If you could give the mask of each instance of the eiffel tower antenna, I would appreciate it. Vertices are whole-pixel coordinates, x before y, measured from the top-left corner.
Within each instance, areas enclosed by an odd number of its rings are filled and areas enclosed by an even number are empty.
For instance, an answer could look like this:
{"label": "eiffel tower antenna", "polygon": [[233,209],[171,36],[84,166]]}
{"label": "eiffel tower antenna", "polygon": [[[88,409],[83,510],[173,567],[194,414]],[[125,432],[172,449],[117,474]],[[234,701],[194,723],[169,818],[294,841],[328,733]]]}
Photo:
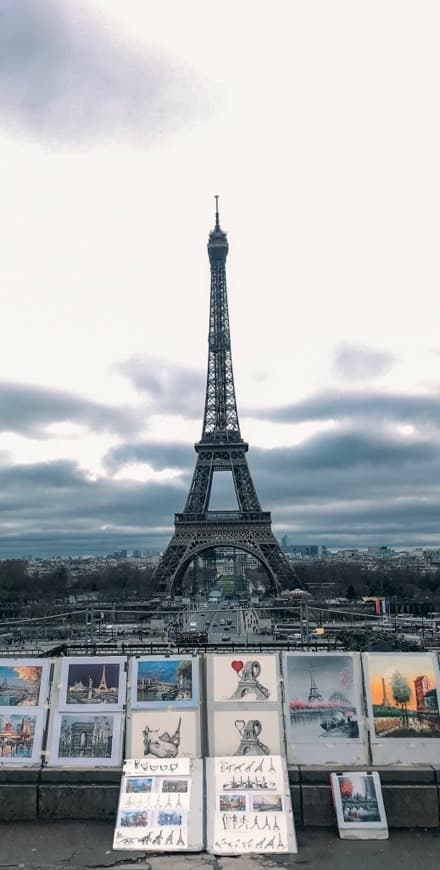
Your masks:
{"label": "eiffel tower antenna", "polygon": [[[194,445],[197,456],[195,469],[183,512],[175,514],[175,531],[152,578],[158,590],[170,594],[180,588],[187,566],[203,551],[217,547],[230,547],[244,551],[255,557],[265,569],[269,583],[276,590],[298,582],[271,529],[271,513],[262,509],[251,476],[246,457],[249,445],[241,438],[233,374],[226,277],[226,263],[229,247],[226,233],[221,229],[218,204],[219,196],[215,195],[215,227],[210,233],[207,247],[211,274],[210,293],[207,380],[201,439]],[[238,510],[222,511],[210,511],[209,506],[214,472],[228,471],[232,474]]]}

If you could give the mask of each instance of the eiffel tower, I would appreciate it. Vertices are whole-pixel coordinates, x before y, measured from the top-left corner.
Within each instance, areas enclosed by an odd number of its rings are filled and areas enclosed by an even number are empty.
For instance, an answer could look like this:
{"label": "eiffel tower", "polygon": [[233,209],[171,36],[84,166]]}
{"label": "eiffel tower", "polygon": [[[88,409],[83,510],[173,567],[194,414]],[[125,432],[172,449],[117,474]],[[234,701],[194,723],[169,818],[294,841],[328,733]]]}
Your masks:
{"label": "eiffel tower", "polygon": [[[226,233],[220,227],[218,201],[216,196],[215,228],[209,234],[208,251],[211,274],[208,367],[205,405],[201,439],[195,445],[197,460],[189,492],[183,512],[175,514],[175,531],[153,576],[158,591],[170,593],[180,588],[187,567],[194,558],[207,549],[230,547],[244,551],[255,557],[265,569],[270,585],[276,590],[291,585],[295,575],[271,530],[271,513],[262,509],[250,473],[246,456],[248,444],[241,438],[233,375],[226,279],[226,263],[228,244]],[[239,510],[227,511],[209,511],[209,505],[214,472],[231,471]]]}

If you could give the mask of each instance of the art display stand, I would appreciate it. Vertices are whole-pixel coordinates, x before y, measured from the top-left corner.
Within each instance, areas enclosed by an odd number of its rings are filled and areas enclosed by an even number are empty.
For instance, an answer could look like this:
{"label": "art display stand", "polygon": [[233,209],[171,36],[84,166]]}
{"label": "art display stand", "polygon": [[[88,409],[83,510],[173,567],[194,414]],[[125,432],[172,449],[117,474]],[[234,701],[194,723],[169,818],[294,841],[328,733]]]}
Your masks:
{"label": "art display stand", "polygon": [[204,848],[203,837],[204,814],[203,799],[203,761],[199,759],[161,759],[142,758],[126,760],[124,764],[113,844],[113,850],[141,850],[159,852],[200,851]]}
{"label": "art display stand", "polygon": [[353,840],[366,839],[387,839],[389,835],[381,787],[379,772],[355,771],[330,773],[330,779],[340,838]]}
{"label": "art display stand", "polygon": [[206,759],[207,807],[207,850],[214,855],[270,854],[297,853],[297,846],[290,790],[285,759],[278,755],[254,756],[248,755],[243,757],[229,756]]}

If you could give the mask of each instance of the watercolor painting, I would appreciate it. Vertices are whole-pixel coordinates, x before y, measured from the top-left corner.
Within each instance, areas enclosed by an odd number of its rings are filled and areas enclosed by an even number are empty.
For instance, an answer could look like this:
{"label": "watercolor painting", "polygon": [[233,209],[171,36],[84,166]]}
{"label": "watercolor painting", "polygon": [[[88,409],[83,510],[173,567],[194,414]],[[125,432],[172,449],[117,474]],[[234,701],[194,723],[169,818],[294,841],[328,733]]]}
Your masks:
{"label": "watercolor painting", "polygon": [[440,738],[440,720],[436,676],[431,655],[420,653],[399,653],[390,655],[368,654],[368,675],[370,696],[376,737],[409,739],[418,738]]}
{"label": "watercolor painting", "polygon": [[0,664],[0,707],[7,706],[37,706],[39,703],[40,689],[43,669],[43,665],[23,665],[18,664]]}
{"label": "watercolor painting", "polygon": [[358,711],[358,701],[355,684],[353,658],[349,655],[293,655],[285,655],[286,669],[285,683],[287,703],[287,738],[289,742],[307,742],[316,740],[351,739],[359,738]]}
{"label": "watercolor painting", "polygon": [[282,796],[279,794],[261,794],[257,796],[252,796],[252,811],[259,812],[282,812]]}
{"label": "watercolor painting", "polygon": [[241,794],[221,794],[219,797],[219,806],[220,812],[234,812],[241,811],[245,812],[247,808],[246,803],[246,796]]}
{"label": "watercolor painting", "polygon": [[31,759],[33,753],[37,716],[21,713],[15,714],[0,714],[0,761],[10,760]]}
{"label": "watercolor painting", "polygon": [[192,673],[192,658],[176,660],[163,658],[165,659],[144,660],[138,662],[137,671],[137,701],[144,702],[164,701],[171,703],[191,700],[193,696]]}
{"label": "watercolor painting", "polygon": [[120,822],[121,827],[146,827],[150,826],[152,813],[147,810],[139,810],[135,811],[121,811]]}
{"label": "watercolor painting", "polygon": [[163,780],[161,789],[163,793],[188,793],[189,780],[182,780],[175,778]]}

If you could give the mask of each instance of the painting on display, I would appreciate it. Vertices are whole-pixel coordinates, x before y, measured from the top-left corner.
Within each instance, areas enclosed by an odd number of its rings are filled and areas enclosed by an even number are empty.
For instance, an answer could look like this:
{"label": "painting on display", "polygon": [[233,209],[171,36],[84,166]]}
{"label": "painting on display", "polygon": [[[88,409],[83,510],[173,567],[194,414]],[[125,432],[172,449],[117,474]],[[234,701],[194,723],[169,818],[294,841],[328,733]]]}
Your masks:
{"label": "painting on display", "polygon": [[438,673],[434,657],[429,653],[369,653],[366,657],[368,672],[368,679],[370,714],[374,725],[374,734],[377,739],[384,740],[397,739],[422,740],[440,738],[440,722],[438,692]]}
{"label": "painting on display", "polygon": [[166,711],[160,710],[145,710],[133,712],[129,722],[129,735],[127,751],[128,756],[139,759],[144,758],[170,759],[185,756],[195,757],[200,755],[200,741],[198,715],[195,711],[170,709]]}
{"label": "painting on display", "polygon": [[284,761],[278,756],[270,755],[241,757],[227,756],[207,760],[208,807],[208,850],[214,854],[281,853],[297,851],[290,794]]}
{"label": "painting on display", "polygon": [[197,707],[199,702],[199,664],[197,659],[190,656],[151,656],[132,660],[132,700],[131,704],[133,708],[167,708],[171,705],[181,708],[190,707]]}
{"label": "painting on display", "polygon": [[351,772],[331,773],[330,777],[340,836],[344,838],[357,839],[384,839],[388,837],[388,829],[382,795],[379,774],[376,772],[357,771]]}
{"label": "painting on display", "polygon": [[107,714],[89,713],[61,712],[56,714],[52,729],[51,749],[49,761],[50,765],[81,766],[92,766],[119,765],[121,758],[121,744],[122,714],[113,713]]}
{"label": "painting on display", "polygon": [[0,663],[0,707],[25,707],[32,706],[36,707],[45,703],[47,696],[49,668],[49,663],[34,659],[3,659]]}
{"label": "painting on display", "polygon": [[109,711],[121,709],[125,702],[125,688],[126,678],[124,665],[126,661],[124,657],[109,657],[72,658],[64,659],[61,665],[60,692],[58,708],[67,710],[76,707],[99,710],[104,707]]}
{"label": "painting on display", "polygon": [[32,764],[39,763],[41,759],[41,750],[43,731],[43,716],[42,711],[25,710],[20,708],[13,710],[6,708],[0,708],[0,766],[14,764]]}
{"label": "painting on display", "polygon": [[314,654],[287,654],[284,658],[284,670],[286,705],[286,741],[296,743],[329,740],[351,740],[359,738],[360,699],[358,687],[355,680],[353,657],[347,654],[324,655]]}
{"label": "painting on display", "polygon": [[230,656],[224,655],[212,656],[210,660],[212,669],[214,702],[229,702],[235,705],[242,703],[254,702],[263,703],[267,702],[277,703],[279,698],[278,656],[274,655],[250,655]]}
{"label": "painting on display", "polygon": [[253,708],[251,710],[235,711],[215,710],[213,714],[213,734],[209,733],[210,747],[210,755],[261,755],[280,754],[281,748],[280,729],[281,725],[278,710],[257,709]]}

